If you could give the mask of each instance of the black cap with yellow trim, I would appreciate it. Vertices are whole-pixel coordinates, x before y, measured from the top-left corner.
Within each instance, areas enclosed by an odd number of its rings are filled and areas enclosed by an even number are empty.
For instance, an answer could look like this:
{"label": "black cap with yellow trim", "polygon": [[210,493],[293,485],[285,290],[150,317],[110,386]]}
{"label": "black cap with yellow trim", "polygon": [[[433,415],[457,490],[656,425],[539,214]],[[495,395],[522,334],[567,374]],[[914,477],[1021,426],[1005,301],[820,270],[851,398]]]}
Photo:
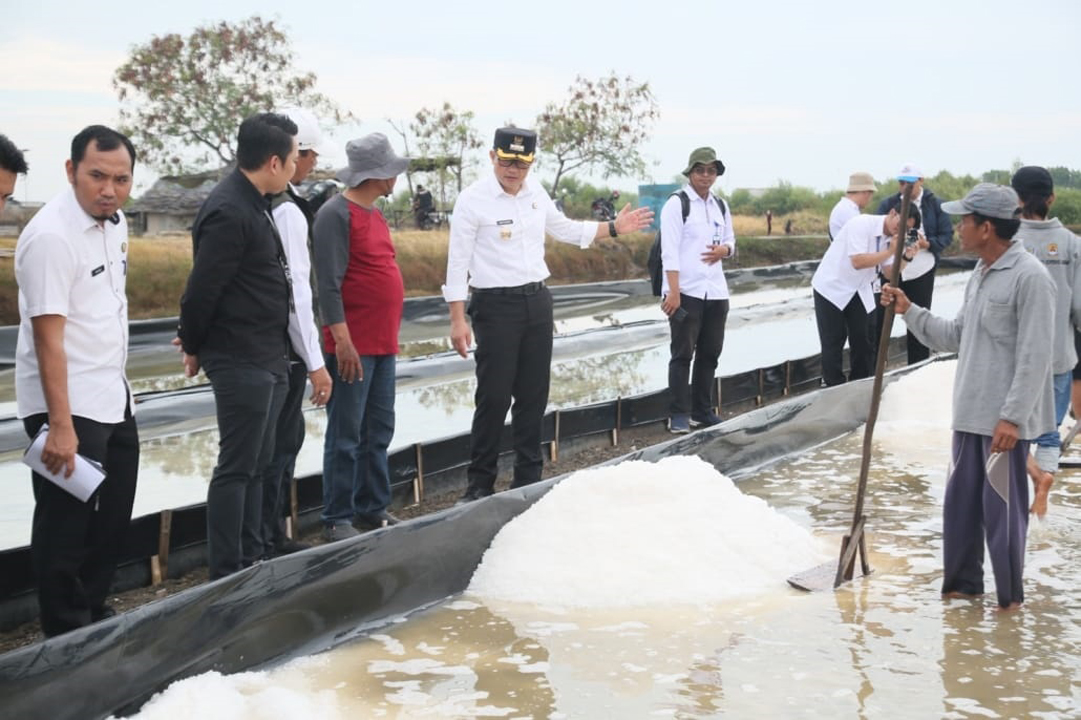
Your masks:
{"label": "black cap with yellow trim", "polygon": [[496,129],[493,147],[497,157],[507,159],[515,159],[527,162],[533,162],[537,143],[537,136],[535,131],[511,127]]}

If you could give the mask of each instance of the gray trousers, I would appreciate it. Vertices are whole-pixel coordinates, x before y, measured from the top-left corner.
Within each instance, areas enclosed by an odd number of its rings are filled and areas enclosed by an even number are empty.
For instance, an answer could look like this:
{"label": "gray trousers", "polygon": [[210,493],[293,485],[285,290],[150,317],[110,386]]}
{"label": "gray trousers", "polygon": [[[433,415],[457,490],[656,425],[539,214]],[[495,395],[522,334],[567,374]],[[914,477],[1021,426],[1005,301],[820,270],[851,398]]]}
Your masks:
{"label": "gray trousers", "polygon": [[1008,474],[1008,493],[1004,500],[987,479],[986,465],[990,452],[992,437],[955,431],[953,435],[953,470],[948,480],[943,507],[943,552],[944,572],[942,593],[957,592],[976,595],[984,592],[983,562],[985,540],[990,556],[998,602],[1001,607],[1023,602],[1023,572],[1029,509],[1028,483],[1026,465],[1030,443],[1021,440],[1000,460]]}

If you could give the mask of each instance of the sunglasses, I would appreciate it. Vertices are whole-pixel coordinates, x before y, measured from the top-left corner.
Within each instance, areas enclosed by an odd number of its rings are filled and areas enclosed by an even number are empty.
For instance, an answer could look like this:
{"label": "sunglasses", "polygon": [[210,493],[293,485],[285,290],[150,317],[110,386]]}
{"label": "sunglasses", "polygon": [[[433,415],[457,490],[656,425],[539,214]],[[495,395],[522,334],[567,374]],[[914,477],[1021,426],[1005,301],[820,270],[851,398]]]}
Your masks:
{"label": "sunglasses", "polygon": [[711,164],[712,165],[697,165],[691,169],[693,174],[709,176],[713,175],[717,175],[717,170],[716,166]]}
{"label": "sunglasses", "polygon": [[525,161],[511,158],[501,158],[501,157],[496,159],[500,166],[506,168],[515,167],[519,169],[528,170],[533,163]]}

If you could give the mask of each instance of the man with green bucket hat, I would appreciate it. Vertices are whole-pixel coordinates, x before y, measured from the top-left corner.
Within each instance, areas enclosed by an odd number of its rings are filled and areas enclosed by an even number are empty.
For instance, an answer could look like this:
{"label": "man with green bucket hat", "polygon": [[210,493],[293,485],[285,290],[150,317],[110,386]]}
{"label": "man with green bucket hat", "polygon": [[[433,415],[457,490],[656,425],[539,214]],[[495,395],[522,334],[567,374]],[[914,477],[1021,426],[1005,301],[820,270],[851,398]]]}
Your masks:
{"label": "man with green bucket hat", "polygon": [[729,295],[721,260],[735,255],[735,241],[730,214],[725,201],[713,195],[711,189],[716,180],[726,169],[712,147],[700,147],[692,152],[683,172],[689,183],[669,198],[661,210],[662,309],[668,317],[672,336],[668,380],[671,398],[669,428],[672,433],[688,433],[691,426],[711,426],[721,421],[713,409],[711,390],[724,339],[725,324],[729,308]]}

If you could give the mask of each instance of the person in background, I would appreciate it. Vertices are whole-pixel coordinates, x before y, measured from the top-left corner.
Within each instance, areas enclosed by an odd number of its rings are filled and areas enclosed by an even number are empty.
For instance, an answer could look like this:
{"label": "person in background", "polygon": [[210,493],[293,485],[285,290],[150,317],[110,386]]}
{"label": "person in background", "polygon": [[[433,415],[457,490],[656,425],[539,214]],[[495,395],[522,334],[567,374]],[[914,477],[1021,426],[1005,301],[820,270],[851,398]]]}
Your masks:
{"label": "person in background", "polygon": [[[627,203],[614,219],[605,222],[571,221],[558,211],[542,185],[527,178],[538,151],[536,132],[507,126],[496,131],[490,157],[493,171],[461,192],[452,216],[444,297],[450,307],[452,347],[463,357],[467,357],[474,330],[477,337],[475,410],[470,440],[471,452],[467,487],[461,503],[493,494],[506,411],[511,407],[515,455],[513,488],[540,481],[542,472],[541,437],[542,422],[548,399],[554,326],[552,297],[544,281],[550,275],[544,259],[546,233],[558,240],[587,248],[595,239],[643,230],[654,217],[648,208],[631,209]],[[466,300],[473,289],[468,311],[473,327],[467,322]]]}
{"label": "person in background", "polygon": [[274,452],[263,476],[262,533],[264,557],[274,557],[306,549],[308,545],[286,536],[282,513],[296,459],[304,440],[305,426],[302,408],[304,393],[309,379],[312,385],[311,403],[322,407],[329,400],[332,384],[323,359],[314,313],[310,248],[310,223],[314,219],[307,201],[298,194],[297,186],[305,180],[316,165],[321,134],[317,119],[309,112],[300,108],[285,108],[277,112],[293,121],[298,127],[297,137],[298,155],[295,171],[285,191],[271,197],[272,217],[281,237],[284,254],[290,270],[289,278],[294,310],[289,315],[290,361],[287,393],[277,420]]}
{"label": "person in background", "polygon": [[[668,386],[670,398],[668,431],[678,434],[689,432],[691,427],[707,427],[722,421],[713,409],[712,394],[716,369],[723,346],[726,321],[729,309],[729,295],[722,259],[734,257],[736,241],[727,204],[710,190],[726,168],[711,147],[701,147],[691,153],[683,174],[689,183],[665,202],[660,215],[662,264],[662,309],[669,321],[671,335]],[[683,212],[683,197],[687,199],[687,214]]]}
{"label": "person in background", "polygon": [[[919,208],[921,219],[920,252],[915,253],[913,261],[906,266],[902,281],[901,288],[914,304],[930,309],[933,295],[935,272],[941,254],[952,241],[953,227],[948,214],[944,212],[938,199],[930,189],[924,187],[923,171],[909,162],[903,166],[897,176],[899,192],[884,199],[879,205],[877,212],[884,215],[891,210],[900,211],[903,192],[908,185],[912,185],[911,200],[912,205]],[[906,336],[908,364],[927,360],[930,351],[909,331]]]}
{"label": "person in background", "polygon": [[766,212],[767,232],[767,236],[770,236],[772,233],[772,210],[768,208]]}
{"label": "person in background", "polygon": [[285,191],[297,168],[297,124],[282,115],[262,113],[247,117],[240,125],[237,138],[237,167],[216,186],[200,208],[192,228],[194,262],[181,302],[178,335],[186,375],[192,377],[204,369],[214,392],[219,436],[218,456],[207,494],[208,555],[209,577],[216,580],[251,565],[263,556],[262,522],[264,474],[274,452],[277,421],[288,390],[290,340],[288,330],[290,317],[295,313],[283,243],[271,216],[268,197]]}
{"label": "person in background", "polygon": [[1035,455],[1028,458],[1028,471],[1035,487],[1031,512],[1041,518],[1046,514],[1048,496],[1057,471],[1061,439],[1058,430],[1070,404],[1072,372],[1078,361],[1074,340],[1075,329],[1081,319],[1081,239],[1065,228],[1057,218],[1048,219],[1049,211],[1055,199],[1052,176],[1044,167],[1028,166],[1016,170],[1010,183],[1018,195],[1022,205],[1021,225],[1018,235],[1026,250],[1043,263],[1056,284],[1056,302],[1054,320],[1052,374],[1055,416],[1055,429],[1036,437]]}
{"label": "person in background", "polygon": [[0,214],[4,210],[6,203],[14,193],[17,175],[28,173],[28,167],[22,151],[15,146],[13,142],[4,135],[0,133]]}
{"label": "person in background", "polygon": [[[136,488],[140,450],[131,389],[125,371],[128,354],[128,305],[126,293],[128,226],[121,208],[131,192],[136,153],[128,137],[108,127],[93,124],[74,136],[66,169],[70,185],[33,217],[17,240],[14,265],[20,316],[15,368],[17,414],[30,438],[47,426],[48,432],[40,459],[51,474],[63,476],[57,485],[43,474],[31,473],[35,503],[31,539],[31,561],[37,581],[41,626],[45,636],[55,636],[116,614],[105,602],[130,522]],[[74,472],[76,453],[102,464],[106,477],[85,503],[59,486]]]}
{"label": "person in background", "polygon": [[[816,322],[820,341],[823,384],[829,387],[846,382],[843,370],[843,350],[846,337],[850,348],[850,372],[847,380],[857,380],[872,375],[871,359],[870,316],[874,310],[872,281],[881,266],[892,265],[893,243],[899,241],[900,218],[898,212],[892,211],[886,215],[858,215],[846,222],[835,241],[831,243],[812,278],[812,283]],[[918,211],[912,208],[908,220],[909,227],[919,223]]]}
{"label": "person in background", "polygon": [[327,365],[335,386],[327,410],[323,473],[324,507],[322,515],[325,540],[335,541],[399,522],[387,509],[391,501],[388,449],[395,427],[396,358],[399,351],[398,336],[404,305],[404,284],[387,222],[375,203],[378,198],[392,195],[397,176],[406,170],[410,159],[397,157],[384,134],[375,133],[347,143],[348,166],[336,176],[348,189],[328,201],[317,214],[314,228],[315,254]]}
{"label": "person in background", "polygon": [[829,234],[831,242],[837,237],[846,222],[860,213],[869,203],[876,189],[872,176],[865,172],[851,173],[845,195],[840,198],[831,211],[829,219]]}
{"label": "person in background", "polygon": [[418,184],[412,204],[417,228],[421,230],[429,229],[432,223],[428,215],[435,209],[434,202],[431,192],[423,186]]}
{"label": "person in background", "polygon": [[1045,266],[1014,239],[1020,225],[1019,197],[1011,187],[980,183],[961,200],[944,203],[943,211],[960,217],[958,232],[962,249],[980,257],[966,285],[962,307],[951,321],[912,303],[901,289],[883,285],[882,304],[892,304],[921,342],[937,350],[959,353],[953,388],[952,465],[943,503],[943,598],[976,599],[984,593],[984,544],[990,554],[999,608],[1016,611],[1024,601],[1023,572],[1029,510],[1026,466],[1030,441],[1054,429],[1054,402],[1051,377],[1056,288]]}

